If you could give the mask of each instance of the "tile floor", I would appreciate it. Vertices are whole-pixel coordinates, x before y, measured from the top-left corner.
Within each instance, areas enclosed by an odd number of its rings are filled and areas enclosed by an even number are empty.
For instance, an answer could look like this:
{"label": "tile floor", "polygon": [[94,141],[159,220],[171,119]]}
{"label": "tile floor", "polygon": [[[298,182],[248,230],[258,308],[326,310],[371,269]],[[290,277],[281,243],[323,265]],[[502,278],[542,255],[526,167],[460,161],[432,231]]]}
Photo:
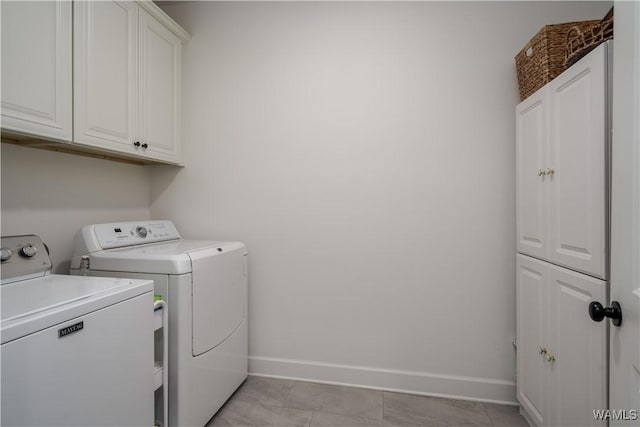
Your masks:
{"label": "tile floor", "polygon": [[297,426],[314,427],[327,426],[336,427],[369,426],[391,427],[440,426],[462,427],[471,426],[494,427],[528,427],[526,421],[519,415],[517,407],[447,399],[435,398],[364,389],[250,376],[210,422],[207,427],[228,426],[275,426],[282,427]]}

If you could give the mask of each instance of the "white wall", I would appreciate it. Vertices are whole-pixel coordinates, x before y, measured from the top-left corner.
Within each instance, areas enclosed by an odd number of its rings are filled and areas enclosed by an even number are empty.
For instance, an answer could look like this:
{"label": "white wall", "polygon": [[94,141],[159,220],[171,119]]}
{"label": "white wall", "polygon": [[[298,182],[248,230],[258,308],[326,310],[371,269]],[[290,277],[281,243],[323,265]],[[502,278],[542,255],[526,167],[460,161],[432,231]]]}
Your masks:
{"label": "white wall", "polygon": [[150,192],[150,175],[147,167],[36,149],[3,143],[1,147],[1,235],[37,234],[48,244],[56,273],[67,274],[73,247],[73,237],[82,225],[96,223],[149,218]]}
{"label": "white wall", "polygon": [[250,250],[250,371],[259,373],[514,403],[515,358],[511,343],[515,334],[514,235],[514,108],[518,101],[513,56],[543,24],[603,17],[610,3],[311,2],[193,3],[166,6],[164,10],[193,35],[185,54],[183,110],[186,169],[156,167],[152,173],[151,216],[173,219],[186,237],[244,240]]}

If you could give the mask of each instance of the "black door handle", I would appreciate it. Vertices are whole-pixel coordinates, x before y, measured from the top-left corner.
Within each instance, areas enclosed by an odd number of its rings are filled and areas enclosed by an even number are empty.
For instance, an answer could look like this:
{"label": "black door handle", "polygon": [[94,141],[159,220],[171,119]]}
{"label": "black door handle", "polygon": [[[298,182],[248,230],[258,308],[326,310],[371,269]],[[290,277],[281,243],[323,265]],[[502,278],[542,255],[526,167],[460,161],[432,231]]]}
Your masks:
{"label": "black door handle", "polygon": [[612,301],[611,307],[604,307],[601,303],[594,301],[589,304],[589,314],[591,319],[597,322],[601,321],[606,317],[610,318],[614,326],[621,326],[622,320],[622,312],[620,304],[616,301]]}

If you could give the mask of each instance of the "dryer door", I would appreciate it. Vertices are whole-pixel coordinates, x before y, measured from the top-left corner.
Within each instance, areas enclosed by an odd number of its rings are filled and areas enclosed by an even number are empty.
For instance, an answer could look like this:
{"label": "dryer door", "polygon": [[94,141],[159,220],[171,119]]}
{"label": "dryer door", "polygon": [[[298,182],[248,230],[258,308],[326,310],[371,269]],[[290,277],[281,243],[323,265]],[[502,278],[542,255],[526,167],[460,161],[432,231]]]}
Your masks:
{"label": "dryer door", "polygon": [[238,246],[231,248],[225,245],[219,248],[215,247],[189,253],[192,264],[192,275],[193,279],[192,292],[193,320],[193,355],[197,356],[215,347],[232,334],[242,322],[246,314],[247,296],[247,278],[245,264],[244,247]]}

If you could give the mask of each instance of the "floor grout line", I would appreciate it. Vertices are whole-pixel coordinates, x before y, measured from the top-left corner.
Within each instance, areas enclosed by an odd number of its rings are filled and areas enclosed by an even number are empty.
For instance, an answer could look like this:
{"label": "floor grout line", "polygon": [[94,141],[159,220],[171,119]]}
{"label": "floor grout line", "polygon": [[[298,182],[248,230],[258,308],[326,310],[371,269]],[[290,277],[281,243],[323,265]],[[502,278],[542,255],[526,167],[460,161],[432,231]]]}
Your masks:
{"label": "floor grout line", "polygon": [[491,427],[495,427],[495,423],[492,416],[491,415],[488,410],[487,406],[483,403],[481,405],[483,410],[487,416],[491,424]]}
{"label": "floor grout line", "polygon": [[296,409],[294,408],[290,408],[287,404],[291,395],[293,388],[295,385],[295,383],[288,388],[288,389],[286,393],[286,398],[285,396],[282,402],[282,406],[283,408]]}
{"label": "floor grout line", "polygon": [[382,391],[382,419],[384,424],[385,416],[385,408],[386,392],[384,391]]}

